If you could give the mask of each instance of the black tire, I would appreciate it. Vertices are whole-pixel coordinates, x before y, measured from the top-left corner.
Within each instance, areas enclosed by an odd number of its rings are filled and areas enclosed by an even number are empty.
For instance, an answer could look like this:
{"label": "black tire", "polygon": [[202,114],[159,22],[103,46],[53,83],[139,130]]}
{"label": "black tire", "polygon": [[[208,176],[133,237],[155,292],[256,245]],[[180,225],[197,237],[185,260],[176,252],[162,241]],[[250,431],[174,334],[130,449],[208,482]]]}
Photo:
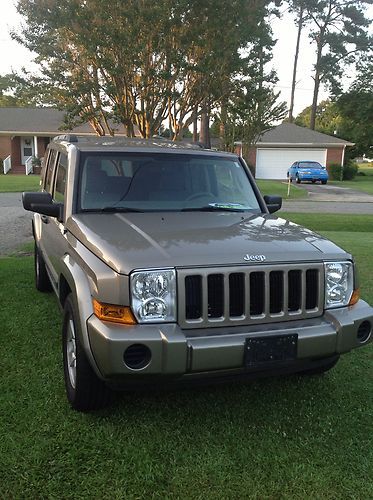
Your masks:
{"label": "black tire", "polygon": [[292,181],[292,177],[288,175],[290,174],[288,172],[287,174],[287,178],[289,182],[290,180],[290,184]]}
{"label": "black tire", "polygon": [[322,181],[320,182],[324,185],[327,184],[327,181]]}
{"label": "black tire", "polygon": [[72,298],[72,294],[69,294],[65,301],[62,334],[63,363],[65,383],[67,398],[72,408],[79,411],[86,412],[100,409],[105,407],[112,401],[112,392],[103,381],[99,379],[93,370],[87,358],[80,341],[80,328],[77,313]]}
{"label": "black tire", "polygon": [[300,372],[298,373],[301,375],[305,375],[309,376],[316,375],[321,375],[326,372],[333,368],[337,363],[339,360],[339,355],[331,360],[329,359],[323,364],[319,366],[316,368],[314,368]]}
{"label": "black tire", "polygon": [[37,245],[35,241],[34,248],[34,261],[35,283],[36,289],[41,292],[48,292],[52,291],[52,287],[46,268],[44,260]]}
{"label": "black tire", "polygon": [[313,180],[311,181],[313,185],[314,184],[316,183],[316,180]]}
{"label": "black tire", "polygon": [[296,183],[300,184],[301,182],[301,181],[298,175],[296,177]]}

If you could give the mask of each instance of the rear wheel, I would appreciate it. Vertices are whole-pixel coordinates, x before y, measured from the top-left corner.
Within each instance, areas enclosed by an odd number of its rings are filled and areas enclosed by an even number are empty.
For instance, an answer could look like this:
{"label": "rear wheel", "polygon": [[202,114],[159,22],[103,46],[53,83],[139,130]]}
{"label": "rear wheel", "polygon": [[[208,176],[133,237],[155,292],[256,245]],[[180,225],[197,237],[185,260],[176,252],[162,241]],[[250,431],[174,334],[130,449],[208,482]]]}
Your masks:
{"label": "rear wheel", "polygon": [[62,335],[63,361],[65,385],[68,400],[71,406],[76,410],[86,412],[99,409],[108,405],[111,400],[112,393],[102,380],[100,380],[94,372],[87,358],[80,340],[80,334],[78,314],[75,309],[71,293],[65,301]]}
{"label": "rear wheel", "polygon": [[34,248],[34,261],[35,283],[36,289],[42,292],[50,292],[52,289],[51,283],[47,272],[44,260],[35,241]]}

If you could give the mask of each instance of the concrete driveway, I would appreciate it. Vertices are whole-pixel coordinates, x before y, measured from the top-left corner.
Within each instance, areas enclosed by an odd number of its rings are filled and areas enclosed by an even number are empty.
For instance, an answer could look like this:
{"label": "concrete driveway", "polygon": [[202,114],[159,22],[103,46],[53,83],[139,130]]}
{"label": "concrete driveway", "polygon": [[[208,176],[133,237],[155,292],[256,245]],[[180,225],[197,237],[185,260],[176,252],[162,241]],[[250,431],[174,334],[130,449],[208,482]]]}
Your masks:
{"label": "concrete driveway", "polygon": [[32,214],[23,209],[21,197],[21,193],[0,193],[0,255],[6,255],[18,248],[23,244],[29,241],[32,241],[32,230],[31,226]]}
{"label": "concrete driveway", "polygon": [[292,212],[305,212],[312,213],[312,212],[344,214],[373,214],[373,196],[362,192],[345,187],[307,183],[302,183],[300,187],[306,190],[308,194],[307,198],[299,200],[288,200],[284,199],[282,210]]}

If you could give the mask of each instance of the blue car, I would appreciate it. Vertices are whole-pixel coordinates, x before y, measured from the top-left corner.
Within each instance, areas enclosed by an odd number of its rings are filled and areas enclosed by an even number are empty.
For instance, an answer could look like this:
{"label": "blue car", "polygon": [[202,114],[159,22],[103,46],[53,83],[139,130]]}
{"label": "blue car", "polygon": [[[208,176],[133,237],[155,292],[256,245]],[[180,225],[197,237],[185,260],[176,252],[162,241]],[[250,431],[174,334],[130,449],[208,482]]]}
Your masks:
{"label": "blue car", "polygon": [[293,163],[287,173],[287,177],[291,181],[295,180],[298,184],[304,181],[310,181],[314,183],[319,180],[322,184],[326,184],[328,180],[328,173],[325,167],[324,167],[319,163],[315,161],[298,161]]}

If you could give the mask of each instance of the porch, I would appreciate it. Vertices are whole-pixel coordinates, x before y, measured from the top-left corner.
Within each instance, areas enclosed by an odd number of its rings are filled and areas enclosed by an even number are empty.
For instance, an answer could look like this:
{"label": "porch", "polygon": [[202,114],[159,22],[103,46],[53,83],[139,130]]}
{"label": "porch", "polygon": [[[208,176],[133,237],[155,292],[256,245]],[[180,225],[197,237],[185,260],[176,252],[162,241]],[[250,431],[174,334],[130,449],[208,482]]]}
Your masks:
{"label": "porch", "polygon": [[40,174],[41,166],[32,166],[32,159],[37,158],[41,159],[44,155],[47,146],[50,141],[50,136],[39,136],[24,135],[20,136],[4,136],[0,137],[0,157],[3,161],[3,174],[27,174],[29,173]]}

